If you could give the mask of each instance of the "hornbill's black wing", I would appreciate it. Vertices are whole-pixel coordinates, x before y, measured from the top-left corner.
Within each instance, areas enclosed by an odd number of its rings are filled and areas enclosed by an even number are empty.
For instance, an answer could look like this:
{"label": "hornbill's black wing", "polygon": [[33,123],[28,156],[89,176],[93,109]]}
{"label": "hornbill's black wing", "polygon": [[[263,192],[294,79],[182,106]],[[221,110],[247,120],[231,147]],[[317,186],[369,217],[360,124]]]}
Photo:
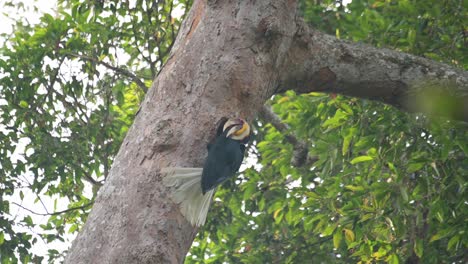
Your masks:
{"label": "hornbill's black wing", "polygon": [[203,169],[202,184],[202,188],[204,192],[213,189],[227,179],[235,175],[242,163],[245,147],[241,147],[242,144],[235,140],[229,139],[231,138],[218,137],[215,142],[210,147],[208,156]]}

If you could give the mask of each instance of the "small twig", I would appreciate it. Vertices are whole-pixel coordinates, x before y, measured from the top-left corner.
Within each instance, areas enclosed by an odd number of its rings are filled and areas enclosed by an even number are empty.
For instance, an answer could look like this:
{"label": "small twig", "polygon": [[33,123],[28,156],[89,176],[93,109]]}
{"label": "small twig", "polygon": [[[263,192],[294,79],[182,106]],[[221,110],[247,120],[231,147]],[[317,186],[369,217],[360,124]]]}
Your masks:
{"label": "small twig", "polygon": [[[76,96],[75,92],[73,90],[71,93],[71,97],[72,97],[78,110],[80,110],[81,114],[81,116],[84,116],[88,124],[89,122],[90,124],[89,119],[84,109],[85,105],[81,104]],[[75,110],[76,114],[77,113],[79,112]]]}
{"label": "small twig", "polygon": [[83,179],[94,185],[101,187],[104,184],[100,181],[98,181],[93,178],[88,172],[84,171],[83,170],[83,174],[85,178]]}
{"label": "small twig", "polygon": [[[103,159],[104,171],[104,180],[106,180],[109,172],[109,161],[108,156],[109,158],[109,152],[108,143],[105,142],[105,140],[102,140],[102,144],[104,149],[104,155]],[[104,127],[107,127],[109,119],[109,115],[111,102],[111,92],[109,92],[109,93],[106,97],[106,112],[103,124],[104,124]]]}
{"label": "small twig", "polygon": [[298,139],[295,135],[291,133],[289,126],[283,123],[279,117],[272,111],[271,107],[264,105],[261,109],[259,113],[261,117],[271,124],[279,131],[283,134],[288,142],[293,145],[294,149],[293,151],[293,155],[291,159],[291,165],[298,167],[302,166],[306,164],[311,164],[318,160],[317,157],[309,157],[307,143],[303,141]]}
{"label": "small twig", "polygon": [[96,58],[84,55],[82,55],[74,53],[67,53],[68,55],[86,60],[91,61],[104,66],[107,68],[112,70],[119,74],[121,74],[127,77],[128,77],[138,85],[144,92],[145,93],[147,93],[148,89],[144,82],[133,73],[129,71],[122,68],[116,67],[106,62],[100,60]]}
{"label": "small twig", "polygon": [[84,209],[92,205],[94,203],[89,203],[82,206],[77,207],[73,207],[62,211],[52,212],[54,213],[38,213],[19,204],[15,202],[10,202],[13,204],[33,214],[43,216],[48,216],[57,215],[65,213],[76,210]]}
{"label": "small twig", "polygon": [[[57,90],[52,90],[56,97],[63,105],[66,109],[72,111],[78,115],[78,122],[79,120],[82,124],[86,124],[89,123],[89,119],[87,115],[83,114],[79,114],[81,113],[75,109],[77,109],[77,107],[71,103],[66,100],[67,98],[67,96],[63,94],[62,94]],[[62,122],[64,121],[60,116],[56,109],[54,108],[50,109],[53,110],[56,116],[60,118]],[[78,102],[75,103],[77,103],[79,107],[78,108],[81,109],[82,109],[82,105],[81,107]],[[83,119],[83,115],[86,119],[86,120]]]}
{"label": "small twig", "polygon": [[66,57],[65,56],[60,59],[58,67],[55,70],[51,78],[50,79],[50,83],[45,85],[47,86],[47,93],[39,104],[36,105],[38,106],[44,104],[48,97],[50,97],[51,93],[59,75],[61,67],[64,62]]}
{"label": "small twig", "polygon": [[[35,193],[36,196],[38,200],[39,200],[47,214],[49,214],[49,212],[47,208],[41,198],[39,194],[37,193]],[[32,186],[32,185],[26,176],[22,175],[22,179],[23,178],[25,182],[27,182],[30,187]]]}
{"label": "small twig", "polygon": [[41,198],[40,198],[39,194],[36,194],[36,195],[38,199],[42,205],[47,214],[49,214],[49,212],[47,208]]}
{"label": "small twig", "polygon": [[175,31],[174,24],[172,20],[173,20],[172,14],[174,6],[174,1],[171,1],[170,4],[170,9],[168,13],[169,17],[169,19],[168,20],[171,26],[171,47],[172,45],[172,44],[175,40],[176,36],[175,35]]}

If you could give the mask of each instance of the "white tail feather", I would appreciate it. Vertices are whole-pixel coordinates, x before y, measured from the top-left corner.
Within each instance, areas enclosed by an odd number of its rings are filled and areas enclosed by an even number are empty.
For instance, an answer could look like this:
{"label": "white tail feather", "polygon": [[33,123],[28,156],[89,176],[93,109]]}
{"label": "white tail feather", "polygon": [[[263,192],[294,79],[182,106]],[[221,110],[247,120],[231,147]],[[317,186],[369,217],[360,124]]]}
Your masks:
{"label": "white tail feather", "polygon": [[180,210],[184,216],[192,225],[201,226],[205,223],[211,200],[214,194],[214,190],[209,191],[203,196],[201,186],[202,168],[188,168],[170,167],[168,168],[164,168],[160,171],[164,175],[163,182],[164,185],[171,188],[171,198],[175,203],[179,204]]}

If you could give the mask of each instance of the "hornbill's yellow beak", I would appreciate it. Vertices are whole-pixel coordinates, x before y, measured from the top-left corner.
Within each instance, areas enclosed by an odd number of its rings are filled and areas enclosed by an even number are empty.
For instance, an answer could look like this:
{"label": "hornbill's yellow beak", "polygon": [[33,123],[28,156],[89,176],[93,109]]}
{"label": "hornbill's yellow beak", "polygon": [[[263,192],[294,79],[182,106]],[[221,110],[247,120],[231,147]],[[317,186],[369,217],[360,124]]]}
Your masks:
{"label": "hornbill's yellow beak", "polygon": [[250,134],[250,127],[248,123],[243,119],[239,118],[234,118],[236,119],[228,119],[228,121],[224,124],[223,131],[228,131],[225,137],[229,137],[235,140],[243,140],[249,136]]}

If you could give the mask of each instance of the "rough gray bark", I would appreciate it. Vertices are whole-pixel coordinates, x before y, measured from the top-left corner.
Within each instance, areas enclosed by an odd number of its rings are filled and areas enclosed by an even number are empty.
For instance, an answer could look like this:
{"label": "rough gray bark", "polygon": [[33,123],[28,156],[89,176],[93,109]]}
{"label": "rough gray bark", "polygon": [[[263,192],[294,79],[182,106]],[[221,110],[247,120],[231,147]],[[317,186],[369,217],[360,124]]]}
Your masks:
{"label": "rough gray bark", "polygon": [[[390,94],[411,86],[411,76],[404,74],[412,72],[420,77],[431,75],[432,70],[449,72],[447,66],[388,51],[364,48],[360,45],[342,42],[307,28],[296,15],[296,1],[263,0],[259,1],[213,1],[197,0],[193,5],[181,29],[169,59],[147,94],[133,125],[126,137],[116,158],[107,181],[101,190],[85,226],[75,241],[66,259],[66,263],[182,263],[197,231],[179,213],[177,207],[169,200],[165,189],[161,184],[160,169],[167,166],[200,167],[207,153],[206,146],[220,116],[241,116],[250,121],[266,100],[275,93],[287,89],[295,89],[300,92],[319,90],[324,91],[339,91],[348,94],[383,100],[391,104],[399,101],[381,95]],[[466,73],[451,69],[460,75],[460,90],[466,98]],[[396,70],[404,67],[403,74],[387,70],[389,64]],[[406,57],[412,62],[405,66],[399,65]],[[381,60],[371,68],[367,64]],[[384,67],[389,77],[378,67]],[[431,70],[425,73],[422,65]],[[372,61],[366,58],[366,49]],[[406,85],[392,85],[401,82]]]}
{"label": "rough gray bark", "polygon": [[430,115],[443,116],[453,119],[468,121],[468,71],[409,54],[383,49],[374,48],[368,45],[340,40],[315,30],[305,25],[303,21],[298,20],[296,30],[293,36],[294,42],[288,54],[290,68],[282,77],[281,90],[293,89],[300,93],[316,91],[337,93],[380,101],[411,112],[422,112]]}

